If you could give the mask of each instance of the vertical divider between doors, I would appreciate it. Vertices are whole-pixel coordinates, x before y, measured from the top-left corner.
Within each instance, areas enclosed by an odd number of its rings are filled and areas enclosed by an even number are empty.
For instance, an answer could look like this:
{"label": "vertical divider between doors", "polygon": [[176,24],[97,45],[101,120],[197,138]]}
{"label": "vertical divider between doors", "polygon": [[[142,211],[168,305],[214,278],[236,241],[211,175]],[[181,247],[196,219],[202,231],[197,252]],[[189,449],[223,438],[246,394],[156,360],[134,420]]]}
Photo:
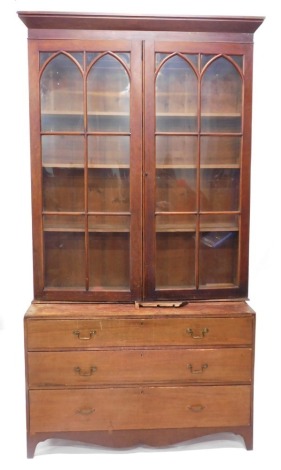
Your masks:
{"label": "vertical divider between doors", "polygon": [[83,96],[84,122],[84,193],[85,225],[85,288],[88,292],[89,288],[89,246],[88,213],[88,139],[87,130],[88,126],[87,117],[87,81],[86,58],[86,52],[84,52],[84,64],[83,71],[84,69],[83,84],[84,89]]}
{"label": "vertical divider between doors", "polygon": [[141,234],[142,239],[141,244],[142,242],[142,251],[141,270],[142,286],[142,290],[141,294],[142,300],[145,299],[145,274],[144,269],[145,253],[144,249],[145,243],[144,231],[145,223],[145,210],[143,200],[144,202],[144,194],[145,186],[144,188],[145,180],[145,121],[145,59],[145,41],[143,40],[141,45],[142,51],[141,49],[142,73],[142,170],[141,174],[142,196],[142,209],[141,213],[142,223],[142,236]]}
{"label": "vertical divider between doors", "polygon": [[199,71],[197,83],[198,83],[198,93],[197,97],[198,101],[197,119],[198,119],[197,125],[198,133],[197,164],[197,194],[196,209],[197,213],[196,220],[196,232],[195,261],[195,281],[196,289],[200,288],[199,287],[200,277],[200,241],[200,208],[201,170],[201,108],[201,64],[202,56],[200,53],[198,56],[198,69]]}

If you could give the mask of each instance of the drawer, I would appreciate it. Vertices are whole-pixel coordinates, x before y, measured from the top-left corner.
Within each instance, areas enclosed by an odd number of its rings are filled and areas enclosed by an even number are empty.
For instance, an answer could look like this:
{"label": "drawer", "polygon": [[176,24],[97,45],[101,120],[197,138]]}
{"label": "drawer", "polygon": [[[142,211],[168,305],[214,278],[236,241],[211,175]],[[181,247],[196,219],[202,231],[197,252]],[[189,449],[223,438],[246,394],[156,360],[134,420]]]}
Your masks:
{"label": "drawer", "polygon": [[195,318],[176,318],[112,319],[87,320],[39,319],[26,321],[27,350],[47,350],[75,348],[91,349],[103,347],[158,346],[180,346],[221,345],[251,345],[253,338],[253,317],[217,318],[205,317]]}
{"label": "drawer", "polygon": [[210,382],[231,383],[251,383],[252,367],[252,350],[247,348],[204,349],[170,349],[142,350],[118,350],[51,352],[28,352],[28,372],[30,388],[81,386],[91,386],[115,384],[146,383],[206,383]]}
{"label": "drawer", "polygon": [[30,404],[30,433],[43,432],[108,430],[179,428],[198,427],[245,426],[250,424],[251,408],[251,387],[246,385],[238,386],[199,386],[177,387],[152,387],[110,388],[66,390],[33,390],[29,392]]}

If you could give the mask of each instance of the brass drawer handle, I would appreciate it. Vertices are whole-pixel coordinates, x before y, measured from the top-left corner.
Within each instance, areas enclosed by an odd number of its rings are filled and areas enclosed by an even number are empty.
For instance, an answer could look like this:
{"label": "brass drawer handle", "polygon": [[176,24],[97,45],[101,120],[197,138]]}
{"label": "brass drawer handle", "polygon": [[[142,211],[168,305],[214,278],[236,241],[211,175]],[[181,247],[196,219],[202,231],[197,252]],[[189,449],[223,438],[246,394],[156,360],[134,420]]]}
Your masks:
{"label": "brass drawer handle", "polygon": [[188,407],[189,410],[195,413],[203,412],[202,411],[206,408],[203,405],[199,404],[194,404],[196,405],[192,405]]}
{"label": "brass drawer handle", "polygon": [[90,376],[97,371],[97,367],[95,366],[89,367],[91,368],[87,371],[84,371],[78,366],[74,368],[74,371],[78,374],[80,375],[78,376]]}
{"label": "brass drawer handle", "polygon": [[201,374],[205,371],[204,370],[208,368],[208,364],[205,363],[204,365],[203,363],[200,369],[193,369],[193,368],[192,364],[188,364],[187,367],[193,375],[194,374]]}
{"label": "brass drawer handle", "polygon": [[93,408],[83,408],[85,409],[80,409],[76,411],[77,414],[84,415],[84,416],[89,415],[95,412],[95,409]]}
{"label": "brass drawer handle", "polygon": [[94,330],[89,331],[89,335],[87,336],[81,336],[81,334],[80,330],[75,330],[74,329],[73,334],[77,336],[79,340],[90,340],[96,333],[96,331]]}
{"label": "brass drawer handle", "polygon": [[201,330],[201,334],[199,335],[195,335],[192,329],[190,328],[189,327],[186,331],[186,333],[192,337],[194,339],[202,339],[206,336],[209,331],[209,329],[208,328],[204,328]]}

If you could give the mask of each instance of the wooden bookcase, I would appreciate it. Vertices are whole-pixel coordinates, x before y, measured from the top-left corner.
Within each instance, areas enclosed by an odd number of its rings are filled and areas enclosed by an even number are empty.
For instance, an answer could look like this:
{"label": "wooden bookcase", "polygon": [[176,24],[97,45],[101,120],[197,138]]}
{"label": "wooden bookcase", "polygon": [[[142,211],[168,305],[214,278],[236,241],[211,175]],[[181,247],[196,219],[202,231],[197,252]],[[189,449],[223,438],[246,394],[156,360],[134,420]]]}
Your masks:
{"label": "wooden bookcase", "polygon": [[[34,300],[25,317],[26,346],[28,455],[32,457],[38,441],[57,435],[117,446],[143,443],[166,444],[217,431],[228,430],[242,434],[248,448],[252,447],[253,412],[252,407],[255,314],[247,304],[250,188],[252,70],[253,35],[264,19],[255,17],[143,17],[45,12],[19,12],[19,18],[28,26],[30,98],[34,269]],[[157,403],[163,409],[171,407],[164,420]],[[136,406],[139,410],[138,419],[131,415]],[[189,416],[183,416],[182,409],[189,409]],[[121,365],[117,378],[115,368],[117,363]]]}

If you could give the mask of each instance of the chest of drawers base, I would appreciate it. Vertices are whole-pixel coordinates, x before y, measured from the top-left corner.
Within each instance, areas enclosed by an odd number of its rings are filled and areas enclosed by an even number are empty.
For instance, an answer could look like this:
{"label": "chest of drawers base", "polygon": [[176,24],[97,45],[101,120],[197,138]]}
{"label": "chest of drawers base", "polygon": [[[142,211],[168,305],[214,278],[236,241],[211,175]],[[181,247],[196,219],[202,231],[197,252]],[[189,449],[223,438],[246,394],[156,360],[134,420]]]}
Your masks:
{"label": "chest of drawers base", "polygon": [[221,439],[230,439],[234,435],[243,437],[247,451],[253,449],[253,439],[252,426],[239,426],[235,427],[222,427],[173,429],[143,430],[117,431],[95,431],[87,432],[83,431],[75,432],[55,432],[43,433],[39,432],[34,435],[28,435],[27,440],[27,458],[33,458],[38,443],[51,439],[65,440],[72,441],[74,446],[78,443],[82,443],[105,447],[112,449],[128,449],[141,446],[147,446],[157,448],[167,447],[205,437],[212,436]]}
{"label": "chest of drawers base", "polygon": [[190,303],[180,308],[136,308],[132,305],[44,304],[32,304],[25,316],[26,375],[27,393],[27,456],[33,457],[37,443],[50,438],[68,439],[116,448],[126,448],[142,445],[161,447],[216,433],[234,433],[243,437],[247,449],[253,449],[253,381],[255,314],[247,304],[242,302],[214,302]]}

